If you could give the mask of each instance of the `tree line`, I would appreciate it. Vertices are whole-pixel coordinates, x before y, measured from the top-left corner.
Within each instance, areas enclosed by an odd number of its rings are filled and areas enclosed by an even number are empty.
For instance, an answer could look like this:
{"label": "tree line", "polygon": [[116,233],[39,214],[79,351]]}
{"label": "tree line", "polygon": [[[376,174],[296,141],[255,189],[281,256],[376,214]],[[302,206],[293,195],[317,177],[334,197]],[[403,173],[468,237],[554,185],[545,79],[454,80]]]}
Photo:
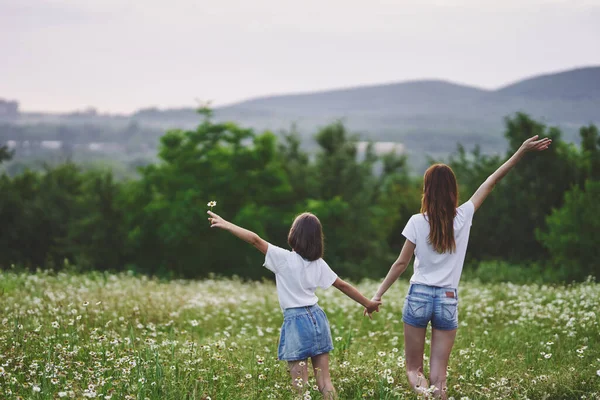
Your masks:
{"label": "tree line", "polygon": [[[270,132],[259,133],[232,123],[213,123],[210,110],[202,110],[203,120],[195,130],[171,130],[161,138],[158,152],[159,162],[139,168],[139,179],[116,180],[110,171],[84,170],[71,162],[38,172],[27,170],[16,176],[0,175],[0,268],[129,270],[161,276],[195,278],[213,273],[259,279],[268,275],[262,266],[262,256],[230,236],[211,231],[207,219],[207,201],[217,200],[215,212],[281,246],[286,246],[287,231],[295,215],[306,210],[315,213],[322,221],[326,238],[326,259],[340,275],[351,278],[381,277],[396,257],[404,241],[401,232],[410,215],[419,212],[422,178],[411,176],[404,154],[379,154],[369,145],[364,153],[358,151],[358,137],[351,135],[340,121],[321,128],[314,137],[319,150],[310,154],[302,150],[300,138],[292,133],[278,137]],[[474,272],[482,266],[501,276],[503,269],[549,281],[579,280],[599,275],[600,211],[600,137],[594,125],[580,128],[581,145],[563,142],[560,129],[545,126],[520,113],[506,119],[505,137],[509,145],[506,155],[486,155],[477,148],[470,151],[459,145],[455,153],[446,161],[454,170],[459,183],[461,201],[466,201],[488,175],[519,147],[523,140],[536,134],[553,138],[553,146],[544,153],[526,159],[500,183],[473,220],[467,269]],[[0,147],[0,162],[10,159],[12,153]]]}

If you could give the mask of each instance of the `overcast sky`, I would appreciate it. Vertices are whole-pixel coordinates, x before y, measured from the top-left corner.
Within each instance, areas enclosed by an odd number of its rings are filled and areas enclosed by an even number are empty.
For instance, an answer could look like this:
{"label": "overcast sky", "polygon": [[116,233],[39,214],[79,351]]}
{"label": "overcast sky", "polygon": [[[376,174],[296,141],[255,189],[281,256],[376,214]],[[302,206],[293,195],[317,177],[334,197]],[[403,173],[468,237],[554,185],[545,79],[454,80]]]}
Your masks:
{"label": "overcast sky", "polygon": [[487,88],[494,88],[531,75],[589,65],[600,65],[600,0],[390,0],[386,1],[336,0],[0,0],[0,97],[19,100],[23,110],[65,111],[95,106],[102,112],[128,112],[147,106],[169,107],[195,106],[195,99],[210,100],[219,105],[257,96],[426,78],[440,78]]}

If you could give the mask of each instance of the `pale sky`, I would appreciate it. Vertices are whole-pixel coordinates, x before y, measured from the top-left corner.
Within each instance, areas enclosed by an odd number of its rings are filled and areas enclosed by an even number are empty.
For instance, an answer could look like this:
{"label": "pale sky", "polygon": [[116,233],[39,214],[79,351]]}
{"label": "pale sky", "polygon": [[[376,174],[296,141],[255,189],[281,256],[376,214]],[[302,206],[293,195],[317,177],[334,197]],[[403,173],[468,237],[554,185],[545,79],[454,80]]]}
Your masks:
{"label": "pale sky", "polygon": [[102,112],[131,112],[145,106],[169,107],[196,106],[195,99],[212,100],[216,106],[258,96],[427,78],[438,78],[489,88],[495,88],[525,77],[582,66],[600,65],[600,0],[301,0],[0,0],[0,98],[17,99],[26,111],[68,111],[93,106]]}

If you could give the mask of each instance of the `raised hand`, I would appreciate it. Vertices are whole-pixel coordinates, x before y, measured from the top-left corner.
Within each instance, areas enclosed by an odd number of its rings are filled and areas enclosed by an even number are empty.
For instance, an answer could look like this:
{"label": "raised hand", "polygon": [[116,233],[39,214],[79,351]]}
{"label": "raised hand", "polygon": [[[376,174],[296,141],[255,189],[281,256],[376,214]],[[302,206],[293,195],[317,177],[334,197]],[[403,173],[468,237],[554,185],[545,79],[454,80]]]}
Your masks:
{"label": "raised hand", "polygon": [[550,145],[552,143],[552,139],[548,138],[538,139],[539,135],[536,135],[524,141],[520,148],[524,152],[542,151],[547,149]]}
{"label": "raised hand", "polygon": [[214,213],[211,211],[207,211],[207,213],[210,217],[208,219],[211,224],[211,228],[217,228],[226,229],[227,227],[228,222],[218,215]]}

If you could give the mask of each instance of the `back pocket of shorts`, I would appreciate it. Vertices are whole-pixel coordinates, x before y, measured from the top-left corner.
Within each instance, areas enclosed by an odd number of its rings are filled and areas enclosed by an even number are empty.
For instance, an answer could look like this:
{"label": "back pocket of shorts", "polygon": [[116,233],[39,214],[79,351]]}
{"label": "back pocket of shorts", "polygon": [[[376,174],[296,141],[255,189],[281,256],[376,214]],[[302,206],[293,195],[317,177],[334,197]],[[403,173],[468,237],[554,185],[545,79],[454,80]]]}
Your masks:
{"label": "back pocket of shorts", "polygon": [[441,304],[442,314],[442,318],[445,320],[449,321],[453,321],[457,319],[458,306],[458,302],[456,300],[452,301],[447,300]]}
{"label": "back pocket of shorts", "polygon": [[406,313],[410,316],[417,318],[423,318],[427,314],[429,302],[427,300],[417,297],[409,295],[406,299]]}

